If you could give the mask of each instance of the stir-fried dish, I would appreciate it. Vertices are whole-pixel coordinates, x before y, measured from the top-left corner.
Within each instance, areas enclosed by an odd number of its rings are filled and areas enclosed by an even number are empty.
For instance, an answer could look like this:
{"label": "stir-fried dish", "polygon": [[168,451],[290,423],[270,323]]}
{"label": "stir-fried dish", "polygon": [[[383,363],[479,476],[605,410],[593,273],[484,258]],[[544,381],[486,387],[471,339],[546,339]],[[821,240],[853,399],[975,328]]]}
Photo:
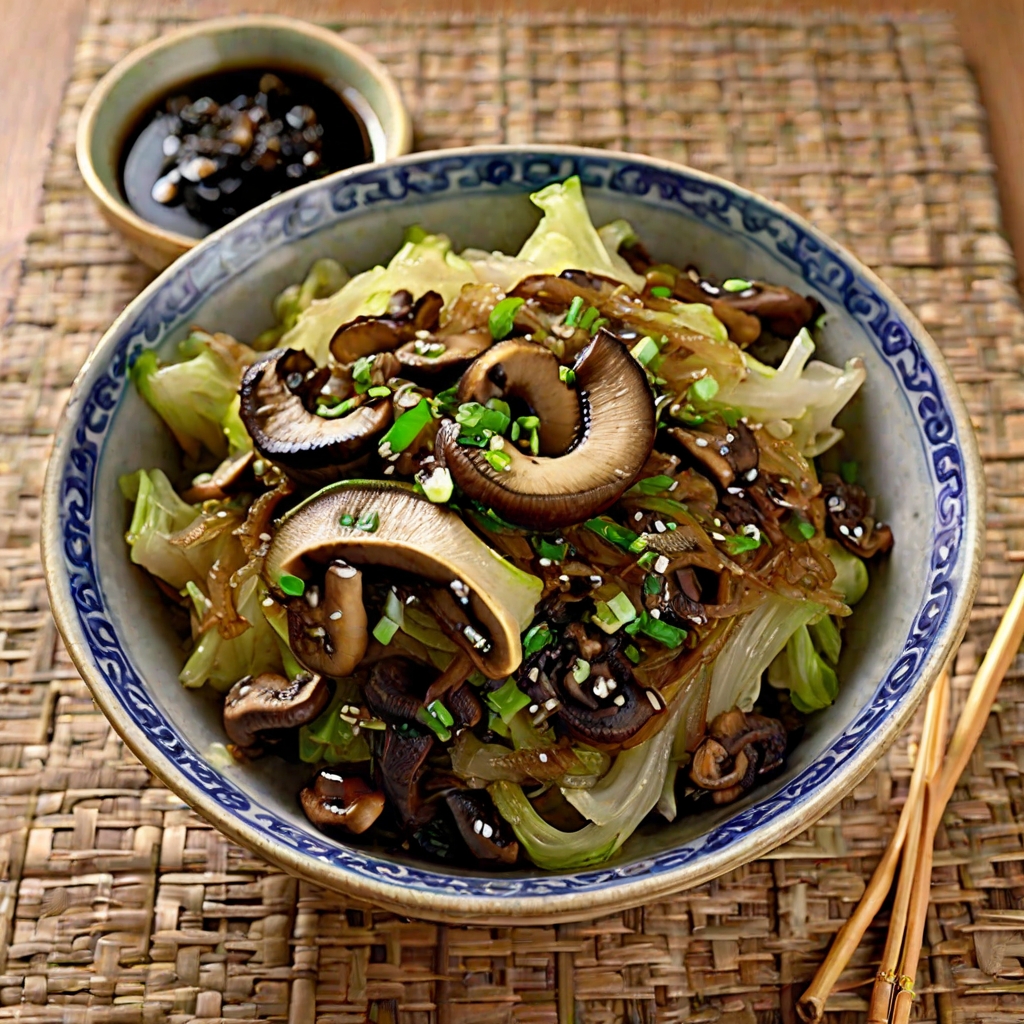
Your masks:
{"label": "stir-fried dish", "polygon": [[414,227],[390,263],[351,277],[326,258],[275,300],[276,326],[248,343],[195,328],[168,365],[148,350],[133,362],[132,380],[181,445],[185,486],[179,493],[161,469],[141,470],[120,482],[135,509],[127,535],[132,560],[148,570],[192,639],[180,682],[222,695],[225,742],[207,753],[222,767],[274,754],[309,767],[297,800],[312,823],[332,836],[464,864],[575,869],[608,859],[647,817],[667,819],[732,800],[780,770],[806,716],[836,699],[843,622],[868,586],[867,562],[893,544],[850,464],[829,451],[843,435],[832,421],[865,379],[860,359],[839,368],[811,359],[822,307],[787,288],[735,277],[716,284],[693,269],[655,262],[623,220],[595,230],[575,177],[532,196],[544,217],[516,256],[452,248],[448,239]]}

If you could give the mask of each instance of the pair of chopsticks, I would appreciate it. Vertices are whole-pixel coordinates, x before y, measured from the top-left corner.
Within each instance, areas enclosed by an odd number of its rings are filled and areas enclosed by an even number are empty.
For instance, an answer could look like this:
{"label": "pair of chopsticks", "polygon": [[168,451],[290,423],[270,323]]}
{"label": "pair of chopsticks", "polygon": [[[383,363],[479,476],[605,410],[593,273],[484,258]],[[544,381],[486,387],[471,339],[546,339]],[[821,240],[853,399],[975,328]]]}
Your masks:
{"label": "pair of chopsticks", "polygon": [[854,912],[836,935],[831,950],[796,1007],[806,1024],[813,1024],[823,1017],[826,1000],[888,894],[899,864],[899,879],[893,901],[889,932],[870,1002],[867,1024],[908,1024],[929,901],[935,835],[945,809],[983,731],[999,687],[1024,638],[1024,581],[1022,577],[972,684],[949,744],[945,744],[950,697],[950,674],[944,670],[929,694],[922,736],[906,800],[894,834]]}

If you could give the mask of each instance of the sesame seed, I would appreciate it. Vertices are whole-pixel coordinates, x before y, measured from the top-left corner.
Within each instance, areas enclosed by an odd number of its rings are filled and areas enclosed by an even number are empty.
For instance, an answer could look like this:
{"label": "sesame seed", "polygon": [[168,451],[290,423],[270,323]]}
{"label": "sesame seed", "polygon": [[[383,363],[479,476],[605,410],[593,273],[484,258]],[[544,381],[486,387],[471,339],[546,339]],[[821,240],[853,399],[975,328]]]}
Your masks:
{"label": "sesame seed", "polygon": [[263,532],[258,535],[258,539],[264,542],[268,542],[272,540],[272,536],[269,533]]}
{"label": "sesame seed", "polygon": [[669,486],[668,491],[671,492],[675,490],[678,486],[679,480],[673,480],[672,484]]}
{"label": "sesame seed", "polygon": [[713,522],[716,527],[721,527],[721,520],[717,517],[713,519]]}
{"label": "sesame seed", "polygon": [[642,520],[643,516],[642,511],[637,511],[634,515],[634,520],[638,522]]}
{"label": "sesame seed", "polygon": [[219,518],[226,518],[228,514],[226,511],[221,510],[216,513],[216,517]]}
{"label": "sesame seed", "polygon": [[719,450],[719,454],[724,457],[729,454],[729,450],[728,446],[722,445]]}
{"label": "sesame seed", "polygon": [[482,827],[482,834],[484,839],[489,839],[494,835],[494,830],[492,826],[486,823],[484,823]]}
{"label": "sesame seed", "polygon": [[543,567],[547,567],[551,566],[552,562],[550,558],[544,557],[539,559],[539,564]]}
{"label": "sesame seed", "polygon": [[646,690],[646,695],[650,703],[655,711],[660,711],[663,709],[664,705],[659,695],[654,690]]}
{"label": "sesame seed", "polygon": [[697,438],[695,443],[699,447],[703,448],[708,447],[708,441],[703,438]]}
{"label": "sesame seed", "polygon": [[540,709],[538,704],[533,704],[529,706],[528,710],[531,715],[537,713]]}
{"label": "sesame seed", "polygon": [[600,586],[603,582],[603,578],[599,575],[591,575],[589,578],[591,582],[598,586]]}
{"label": "sesame seed", "polygon": [[613,678],[609,678],[607,682],[607,687],[609,692],[612,692],[617,689],[618,684]]}
{"label": "sesame seed", "polygon": [[539,761],[542,763],[547,763],[548,757],[546,753],[541,752],[538,756]]}
{"label": "sesame seed", "polygon": [[535,666],[528,671],[528,677],[531,682],[536,682],[539,677],[539,668]]}
{"label": "sesame seed", "polygon": [[663,521],[657,519],[654,524],[655,530],[659,533],[663,533],[666,531],[666,527]]}
{"label": "sesame seed", "polygon": [[263,607],[269,607],[274,604],[274,600],[268,596],[261,602]]}
{"label": "sesame seed", "polygon": [[735,487],[727,487],[727,493],[734,495],[743,496],[743,489]]}
{"label": "sesame seed", "polygon": [[474,822],[473,828],[474,832],[479,835],[481,833],[484,823],[479,819]]}
{"label": "sesame seed", "polygon": [[624,706],[626,702],[626,699],[624,695],[620,694],[615,697],[613,701],[613,705],[620,707]]}
{"label": "sesame seed", "polygon": [[593,694],[600,699],[606,698],[608,695],[607,679],[604,677],[597,677],[592,687]]}
{"label": "sesame seed", "polygon": [[864,532],[863,527],[857,524],[853,531],[853,536],[858,539],[862,537]]}
{"label": "sesame seed", "polygon": [[839,532],[844,536],[849,536],[850,532],[849,528],[844,524],[839,525]]}
{"label": "sesame seed", "polygon": [[713,540],[718,541],[725,541],[725,536],[720,533],[716,532],[712,532],[711,536]]}
{"label": "sesame seed", "polygon": [[239,689],[238,696],[241,697],[245,697],[252,689],[250,685],[244,685]]}
{"label": "sesame seed", "polygon": [[556,709],[559,705],[559,701],[555,698],[551,698],[544,702],[544,709],[548,711],[552,711]]}
{"label": "sesame seed", "polygon": [[661,614],[660,609],[654,608],[649,613],[652,618],[656,619],[660,619]]}
{"label": "sesame seed", "polygon": [[568,583],[570,579],[568,575],[562,574],[563,575],[559,575],[558,579],[562,582],[564,582]]}
{"label": "sesame seed", "polygon": [[731,433],[727,433],[726,437],[726,441],[731,444],[735,440],[735,436]]}
{"label": "sesame seed", "polygon": [[660,555],[654,563],[654,569],[656,573],[663,574],[667,569],[670,563],[668,558],[664,555]]}
{"label": "sesame seed", "polygon": [[752,482],[756,479],[758,475],[758,471],[756,467],[751,469],[745,474],[745,478],[748,482]]}
{"label": "sesame seed", "polygon": [[343,612],[340,610],[336,610],[329,615],[329,619],[332,621],[340,620],[343,616]]}

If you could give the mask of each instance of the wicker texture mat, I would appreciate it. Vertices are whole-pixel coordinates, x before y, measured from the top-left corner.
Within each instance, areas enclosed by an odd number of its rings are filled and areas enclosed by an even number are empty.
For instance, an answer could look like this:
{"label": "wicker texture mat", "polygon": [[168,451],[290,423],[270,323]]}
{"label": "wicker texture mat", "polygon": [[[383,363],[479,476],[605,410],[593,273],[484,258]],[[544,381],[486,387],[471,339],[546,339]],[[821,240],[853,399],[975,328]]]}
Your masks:
{"label": "wicker texture mat", "polygon": [[[93,6],[75,57],[39,213],[0,358],[0,1018],[39,1024],[222,1024],[272,1019],[293,1023],[412,1022],[792,1022],[795,999],[862,891],[901,805],[915,748],[913,729],[844,805],[773,856],[673,900],[590,923],[553,928],[444,928],[372,911],[273,871],[204,824],[135,762],[95,708],[67,658],[48,614],[37,547],[39,494],[50,438],[74,374],[105,327],[148,278],[93,211],[73,164],[76,114],[93,84],[115,59],[171,26],[126,2]],[[970,633],[956,663],[955,698],[958,704],[1015,581],[1024,550],[1024,328],[1011,253],[1002,238],[982,108],[950,25],[944,22],[768,25],[556,20],[482,24],[424,20],[348,25],[345,36],[368,46],[392,68],[415,115],[419,147],[536,139],[615,146],[691,163],[780,198],[852,248],[909,301],[941,344],[967,397],[986,457],[990,494],[988,558]],[[926,1020],[1012,1022],[1024,1020],[1024,793],[1024,671],[1018,663],[951,807],[940,840],[916,1015]],[[829,1006],[832,1023],[860,1021],[885,922],[862,948]]]}

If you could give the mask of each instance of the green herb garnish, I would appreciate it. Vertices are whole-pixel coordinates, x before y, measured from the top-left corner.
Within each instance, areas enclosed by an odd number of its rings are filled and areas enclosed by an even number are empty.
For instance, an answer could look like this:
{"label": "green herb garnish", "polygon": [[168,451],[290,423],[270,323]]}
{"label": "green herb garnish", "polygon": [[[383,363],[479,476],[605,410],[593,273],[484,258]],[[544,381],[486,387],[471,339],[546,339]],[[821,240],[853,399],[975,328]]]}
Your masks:
{"label": "green herb garnish", "polygon": [[589,332],[594,322],[597,318],[599,314],[599,310],[593,306],[589,306],[580,319],[578,325],[581,329]]}
{"label": "green herb garnish", "polygon": [[559,378],[561,382],[570,387],[574,385],[576,376],[574,370],[565,366],[559,366]]}
{"label": "green herb garnish", "polygon": [[510,456],[504,452],[499,450],[488,450],[482,453],[484,457],[493,470],[500,472],[508,471],[511,466],[512,460]]}
{"label": "green herb garnish", "polygon": [[354,398],[350,398],[335,404],[320,404],[319,399],[316,411],[316,415],[325,419],[332,419],[339,418],[346,415],[359,405],[358,399]]}
{"label": "green herb garnish", "polygon": [[554,641],[554,637],[547,623],[543,622],[532,627],[522,636],[522,645],[524,657],[531,655],[544,648]]}
{"label": "green herb garnish", "polygon": [[627,633],[634,636],[638,634],[644,635],[670,649],[676,648],[681,645],[687,634],[686,630],[671,625],[653,617],[645,610],[639,617],[625,627]]}
{"label": "green herb garnish", "polygon": [[372,398],[381,398],[389,396],[391,393],[391,389],[383,385],[370,387],[367,392],[367,395]]}
{"label": "green herb garnish", "polygon": [[567,542],[554,543],[541,536],[535,536],[531,538],[532,546],[539,557],[548,559],[554,562],[561,562],[567,557],[569,550],[569,546]]}
{"label": "green herb garnish", "polygon": [[515,314],[525,300],[519,297],[506,297],[498,302],[493,309],[489,317],[488,324],[492,338],[497,341],[506,338],[514,326]]}
{"label": "green herb garnish", "polygon": [[646,367],[659,355],[659,349],[657,344],[652,337],[643,337],[631,350],[631,354],[642,366]]}
{"label": "green herb garnish", "polygon": [[595,518],[585,522],[584,526],[605,540],[624,551],[630,552],[634,543],[640,539],[639,535],[631,530],[605,518]]}
{"label": "green herb garnish", "polygon": [[628,494],[634,494],[652,496],[669,490],[675,482],[673,478],[666,475],[657,475],[651,477],[645,478],[639,481],[626,492]]}
{"label": "green herb garnish", "polygon": [[645,595],[654,596],[661,592],[662,580],[658,575],[653,574],[649,574],[645,576],[643,583],[643,591]]}
{"label": "green herb garnish", "polygon": [[340,516],[339,521],[340,525],[347,527],[353,526],[355,522],[355,518],[351,514],[345,513]]}
{"label": "green herb garnish", "polygon": [[629,660],[634,664],[638,664],[640,660],[640,652],[635,645],[629,644],[624,648],[624,652]]}
{"label": "green herb garnish", "polygon": [[485,699],[488,705],[503,723],[507,724],[518,712],[531,703],[531,698],[518,687],[514,678],[510,676],[500,688],[485,695]]}
{"label": "green herb garnish", "polygon": [[576,326],[584,306],[584,301],[582,297],[577,294],[572,300],[564,321],[566,326]]}
{"label": "green herb garnish", "polygon": [[650,289],[650,294],[655,297],[662,298],[671,298],[673,293],[671,288],[666,286],[655,286]]}
{"label": "green herb garnish", "polygon": [[372,533],[377,531],[380,521],[379,513],[374,510],[362,514],[355,522],[356,528],[367,533]]}
{"label": "green herb garnish", "polygon": [[724,545],[728,553],[734,556],[745,552],[757,549],[760,545],[760,539],[750,536],[742,534],[734,534],[726,537]]}
{"label": "green herb garnish", "polygon": [[749,289],[753,287],[752,283],[744,279],[736,278],[731,278],[722,283],[723,290],[732,293],[741,292]]}
{"label": "green herb garnish", "polygon": [[295,597],[303,595],[305,590],[305,581],[298,577],[290,574],[283,574],[279,579],[279,587],[284,594]]}
{"label": "green herb garnish", "polygon": [[845,483],[849,485],[855,485],[857,481],[859,467],[857,461],[842,461],[840,468],[840,474]]}
{"label": "green herb garnish", "polygon": [[712,375],[706,375],[693,383],[688,390],[687,395],[691,401],[709,402],[716,396],[719,390],[719,383]]}
{"label": "green herb garnish", "polygon": [[636,618],[636,610],[627,595],[620,591],[607,602],[601,601],[596,602],[595,611],[593,618],[594,623],[607,633],[613,633]]}
{"label": "green herb garnish", "polygon": [[600,317],[591,324],[590,331],[591,336],[595,336],[598,331],[609,323],[608,318]]}
{"label": "green herb garnish", "polygon": [[417,404],[397,418],[380,442],[380,448],[388,450],[392,453],[401,452],[408,448],[432,418],[430,403],[422,398]]}
{"label": "green herb garnish", "polygon": [[375,354],[358,358],[354,364],[352,374],[356,392],[359,394],[365,393],[371,386],[371,375],[375,358]]}

